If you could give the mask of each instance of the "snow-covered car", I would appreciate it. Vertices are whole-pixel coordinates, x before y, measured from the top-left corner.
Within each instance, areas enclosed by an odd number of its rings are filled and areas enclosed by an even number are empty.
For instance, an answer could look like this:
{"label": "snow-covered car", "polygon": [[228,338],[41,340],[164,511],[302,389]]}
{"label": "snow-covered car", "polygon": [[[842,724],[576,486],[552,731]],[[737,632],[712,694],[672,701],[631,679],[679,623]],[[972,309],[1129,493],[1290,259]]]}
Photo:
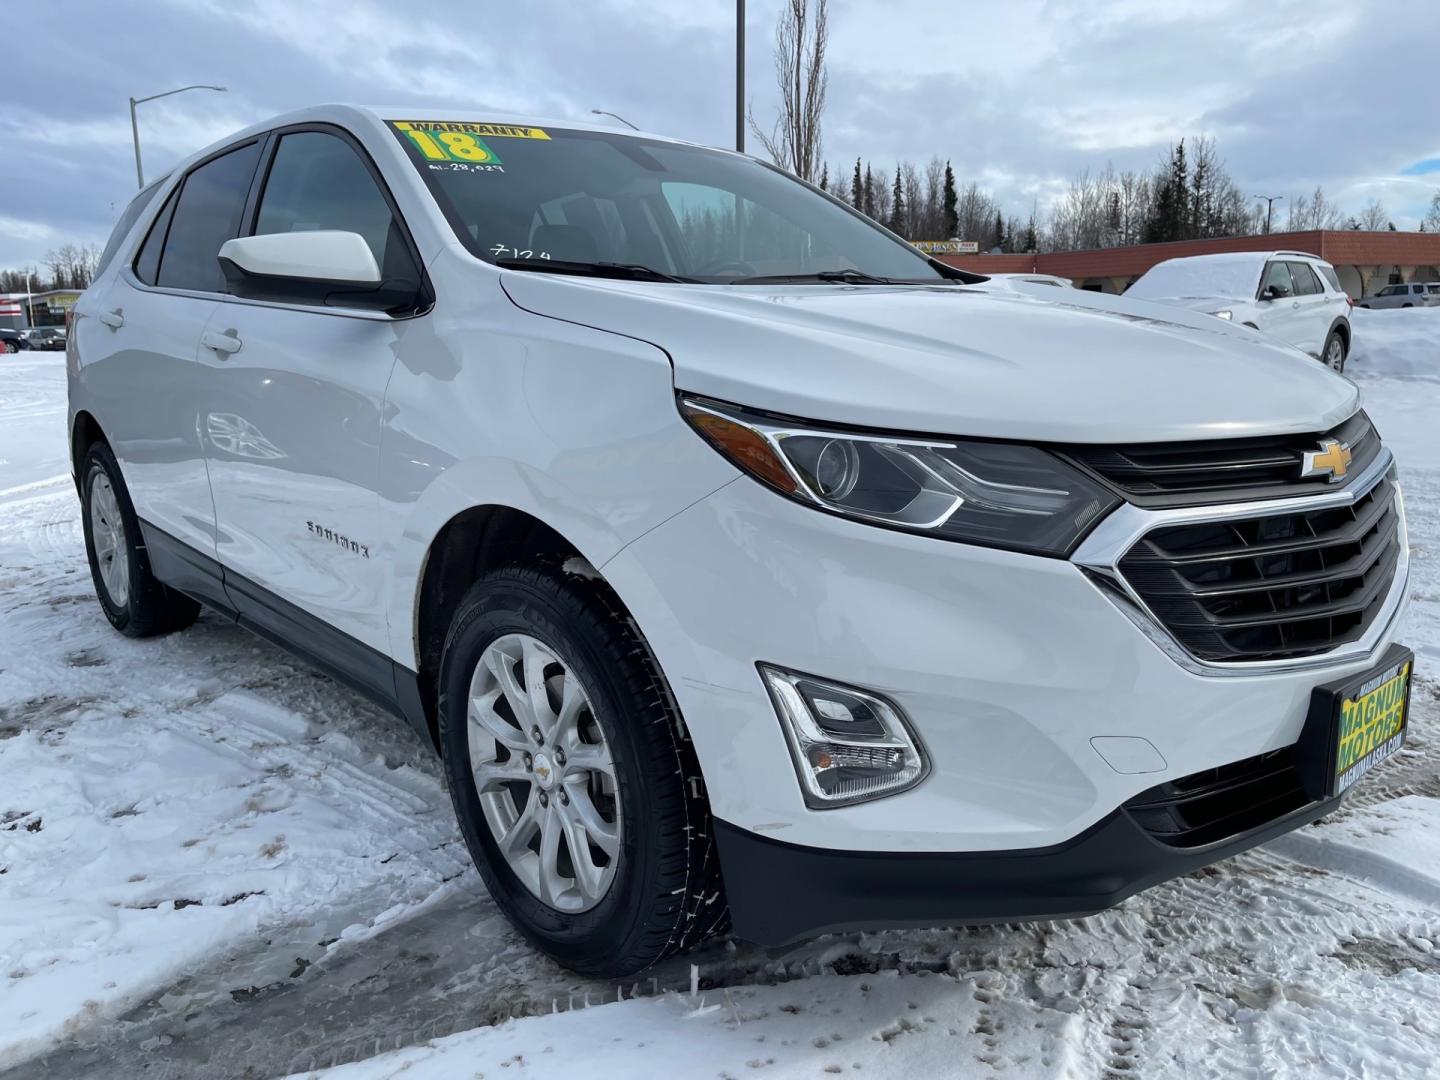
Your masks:
{"label": "snow-covered car", "polygon": [[1369,309],[1408,308],[1431,306],[1440,306],[1440,282],[1423,283],[1415,282],[1406,284],[1395,284],[1387,285],[1376,293],[1357,301],[1357,306]]}
{"label": "snow-covered car", "polygon": [[1271,338],[1293,346],[1318,359],[1337,372],[1343,371],[1352,340],[1349,315],[1352,304],[1331,264],[1310,254],[1290,251],[1236,252],[1168,259],[1151,268],[1131,285],[1125,296],[1202,312],[1256,329]]}
{"label": "snow-covered car", "polygon": [[1073,288],[1073,282],[1069,279],[1053,275],[1034,273],[1005,273],[988,275],[988,280],[992,285],[1005,286],[1023,286],[1036,285],[1048,287]]}
{"label": "snow-covered car", "polygon": [[299,654],[405,719],[439,751],[465,842],[497,904],[541,950],[582,973],[631,974],[730,925],[738,936],[774,945],[828,930],[1079,916],[1319,818],[1404,741],[1411,655],[1397,640],[1410,560],[1394,462],[1349,381],[1241,327],[1189,311],[1067,289],[1011,290],[936,263],[842,203],[751,157],[578,122],[322,106],[261,123],[205,149],[135,199],[73,316],[68,427],[93,583],[106,619],[133,638],[185,628],[204,605]]}

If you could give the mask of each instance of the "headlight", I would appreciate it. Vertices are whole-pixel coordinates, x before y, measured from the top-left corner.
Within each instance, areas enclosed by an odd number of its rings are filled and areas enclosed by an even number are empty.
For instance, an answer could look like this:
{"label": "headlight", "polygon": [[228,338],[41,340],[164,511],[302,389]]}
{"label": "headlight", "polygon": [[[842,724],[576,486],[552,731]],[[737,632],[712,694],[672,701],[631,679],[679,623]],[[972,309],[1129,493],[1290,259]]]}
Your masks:
{"label": "headlight", "polygon": [[1099,484],[1043,449],[1031,446],[987,441],[922,439],[827,430],[801,422],[770,418],[739,407],[696,398],[681,398],[681,411],[689,423],[719,452],[738,467],[775,490],[798,501],[859,520],[958,541],[1055,556],[1067,556],[1094,523],[1119,502]]}
{"label": "headlight", "polygon": [[1211,313],[1216,317],[1228,321],[1233,319],[1233,313],[1229,310],[1222,310]]}

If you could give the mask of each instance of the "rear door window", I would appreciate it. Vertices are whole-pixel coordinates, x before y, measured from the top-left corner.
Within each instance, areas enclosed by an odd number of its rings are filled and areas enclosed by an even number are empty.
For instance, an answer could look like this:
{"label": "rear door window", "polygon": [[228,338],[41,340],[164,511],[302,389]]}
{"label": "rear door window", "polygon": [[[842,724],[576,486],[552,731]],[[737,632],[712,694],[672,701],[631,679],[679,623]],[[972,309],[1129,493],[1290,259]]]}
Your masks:
{"label": "rear door window", "polygon": [[1307,263],[1294,262],[1289,264],[1292,279],[1296,296],[1307,296],[1319,294],[1323,291],[1317,277]]}
{"label": "rear door window", "polygon": [[246,200],[260,154],[260,143],[254,142],[210,160],[188,174],[178,196],[160,260],[157,284],[162,287],[208,292],[225,292],[224,276],[218,261],[218,252],[223,243],[239,234]]}

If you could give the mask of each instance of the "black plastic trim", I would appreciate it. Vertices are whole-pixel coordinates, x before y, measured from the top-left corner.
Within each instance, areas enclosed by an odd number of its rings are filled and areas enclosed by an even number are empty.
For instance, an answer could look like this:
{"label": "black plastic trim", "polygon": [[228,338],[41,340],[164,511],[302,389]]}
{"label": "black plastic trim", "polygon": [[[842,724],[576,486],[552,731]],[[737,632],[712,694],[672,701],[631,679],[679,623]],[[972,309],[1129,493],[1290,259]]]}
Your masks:
{"label": "black plastic trim", "polygon": [[1117,810],[1068,842],[1042,848],[970,853],[902,853],[835,850],[787,844],[718,819],[713,821],[735,935],[768,946],[780,946],[823,933],[1072,918],[1100,912],[1151,886],[1231,856],[1318,819],[1340,804],[1339,797],[1309,804],[1247,832],[1210,845],[1186,849],[1162,845],[1147,834],[1124,810]]}
{"label": "black plastic trim", "polygon": [[389,657],[233,571],[148,522],[139,521],[153,574],[167,585],[190,596],[243,627],[285,649],[412,725],[433,749],[434,738],[419,691],[418,675]]}

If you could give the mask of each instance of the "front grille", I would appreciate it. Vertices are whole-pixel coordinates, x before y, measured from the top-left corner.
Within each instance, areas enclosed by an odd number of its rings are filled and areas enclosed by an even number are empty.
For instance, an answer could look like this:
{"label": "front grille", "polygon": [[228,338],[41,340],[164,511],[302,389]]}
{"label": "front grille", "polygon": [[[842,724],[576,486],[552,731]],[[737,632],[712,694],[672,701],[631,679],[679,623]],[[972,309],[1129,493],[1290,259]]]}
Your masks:
{"label": "front grille", "polygon": [[1233,521],[1189,523],[1158,528],[1144,535],[1119,561],[1120,572],[1154,615],[1193,656],[1210,661],[1254,661],[1314,655],[1362,637],[1384,604],[1401,554],[1395,488],[1387,476],[1352,504]]}
{"label": "front grille", "polygon": [[1381,442],[1366,413],[1359,412],[1335,428],[1324,433],[1173,443],[1067,447],[1062,453],[1135,505],[1153,507],[1202,505],[1312,494],[1334,488],[1325,477],[1300,477],[1304,452],[1316,450],[1324,439],[1333,438],[1349,446],[1352,456],[1346,478],[1358,477],[1380,452]]}
{"label": "front grille", "polygon": [[1155,839],[1170,846],[1188,848],[1214,843],[1253,830],[1304,806],[1309,801],[1295,766],[1292,749],[1286,748],[1158,785],[1127,801],[1123,806],[1132,819]]}

